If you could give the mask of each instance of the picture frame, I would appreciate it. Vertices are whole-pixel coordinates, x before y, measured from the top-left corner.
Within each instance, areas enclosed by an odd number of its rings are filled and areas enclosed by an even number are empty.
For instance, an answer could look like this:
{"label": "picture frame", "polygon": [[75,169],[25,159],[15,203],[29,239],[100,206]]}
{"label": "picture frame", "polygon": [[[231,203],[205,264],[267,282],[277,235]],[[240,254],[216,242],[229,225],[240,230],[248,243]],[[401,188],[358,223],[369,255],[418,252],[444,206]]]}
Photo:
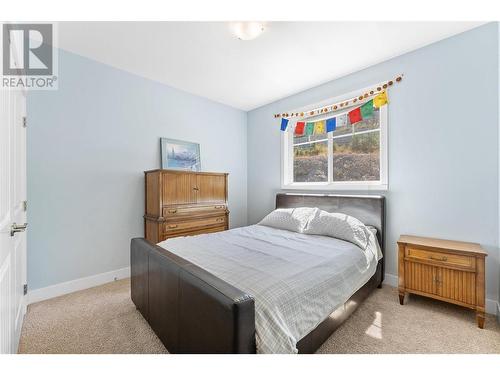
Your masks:
{"label": "picture frame", "polygon": [[161,169],[187,170],[199,172],[201,168],[200,145],[197,143],[167,138],[160,138],[161,164]]}

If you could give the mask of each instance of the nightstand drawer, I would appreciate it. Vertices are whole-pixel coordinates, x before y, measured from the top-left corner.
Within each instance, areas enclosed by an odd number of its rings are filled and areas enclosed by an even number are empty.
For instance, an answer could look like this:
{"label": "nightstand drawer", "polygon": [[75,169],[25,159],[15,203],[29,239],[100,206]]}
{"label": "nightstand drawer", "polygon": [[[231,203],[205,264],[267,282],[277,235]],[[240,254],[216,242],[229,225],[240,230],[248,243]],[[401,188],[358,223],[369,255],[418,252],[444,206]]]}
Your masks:
{"label": "nightstand drawer", "polygon": [[456,266],[464,268],[475,269],[475,257],[463,255],[446,253],[442,252],[434,251],[430,251],[422,249],[409,247],[407,245],[406,250],[406,257],[412,260],[419,261],[425,261],[437,264],[444,266]]}

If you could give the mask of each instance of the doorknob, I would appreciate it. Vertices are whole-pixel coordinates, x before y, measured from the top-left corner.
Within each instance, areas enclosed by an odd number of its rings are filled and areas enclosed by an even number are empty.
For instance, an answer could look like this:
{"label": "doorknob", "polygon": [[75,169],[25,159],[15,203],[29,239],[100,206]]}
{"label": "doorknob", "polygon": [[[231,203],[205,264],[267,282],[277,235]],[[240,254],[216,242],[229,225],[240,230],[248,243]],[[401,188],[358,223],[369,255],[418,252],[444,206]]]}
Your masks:
{"label": "doorknob", "polygon": [[11,230],[10,233],[11,237],[15,235],[15,233],[19,232],[23,232],[26,230],[28,223],[25,223],[21,225],[19,225],[14,222],[11,226]]}

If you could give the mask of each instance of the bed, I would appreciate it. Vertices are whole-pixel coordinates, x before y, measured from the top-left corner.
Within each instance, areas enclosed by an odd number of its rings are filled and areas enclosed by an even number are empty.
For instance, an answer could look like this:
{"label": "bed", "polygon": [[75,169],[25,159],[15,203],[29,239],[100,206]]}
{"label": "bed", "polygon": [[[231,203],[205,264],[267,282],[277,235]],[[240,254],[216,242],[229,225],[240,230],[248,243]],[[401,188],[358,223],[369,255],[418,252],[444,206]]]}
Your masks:
{"label": "bed", "polygon": [[[256,225],[219,233],[169,240],[159,246],[139,238],[131,240],[131,296],[135,305],[167,348],[172,353],[314,353],[336,328],[341,325],[374,288],[382,286],[385,258],[363,262],[358,253],[349,247],[354,245],[335,239],[289,232]],[[338,212],[350,215],[375,228],[380,248],[384,254],[385,212],[384,198],[379,196],[353,196],[290,194],[277,194],[275,208],[317,207],[328,212]],[[371,268],[359,273],[360,277],[353,277],[355,268],[361,268],[365,266]],[[334,246],[336,256],[325,250]],[[307,287],[312,284],[316,285],[314,290]],[[353,287],[351,291],[344,284]]]}

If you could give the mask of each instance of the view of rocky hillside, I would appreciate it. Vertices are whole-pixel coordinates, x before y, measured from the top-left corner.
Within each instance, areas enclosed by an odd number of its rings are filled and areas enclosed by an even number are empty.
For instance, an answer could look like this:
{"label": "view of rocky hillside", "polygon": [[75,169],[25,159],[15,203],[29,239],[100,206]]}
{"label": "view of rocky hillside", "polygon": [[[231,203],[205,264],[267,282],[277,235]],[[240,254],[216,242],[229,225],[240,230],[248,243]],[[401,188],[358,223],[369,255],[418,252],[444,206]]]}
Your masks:
{"label": "view of rocky hillside", "polygon": [[[378,180],[380,171],[379,158],[378,153],[363,154],[343,153],[334,154],[333,163],[333,173],[334,181],[369,181]],[[316,155],[318,156],[296,157],[294,163],[294,182],[323,182],[327,181],[328,166],[326,155]]]}
{"label": "view of rocky hillside", "polygon": [[[379,132],[372,132],[374,133],[363,134],[334,139],[333,144],[333,177],[334,181],[369,181],[378,180],[380,175],[379,154]],[[294,182],[323,182],[328,180],[327,142],[320,142],[301,146],[296,146],[294,152]]]}

